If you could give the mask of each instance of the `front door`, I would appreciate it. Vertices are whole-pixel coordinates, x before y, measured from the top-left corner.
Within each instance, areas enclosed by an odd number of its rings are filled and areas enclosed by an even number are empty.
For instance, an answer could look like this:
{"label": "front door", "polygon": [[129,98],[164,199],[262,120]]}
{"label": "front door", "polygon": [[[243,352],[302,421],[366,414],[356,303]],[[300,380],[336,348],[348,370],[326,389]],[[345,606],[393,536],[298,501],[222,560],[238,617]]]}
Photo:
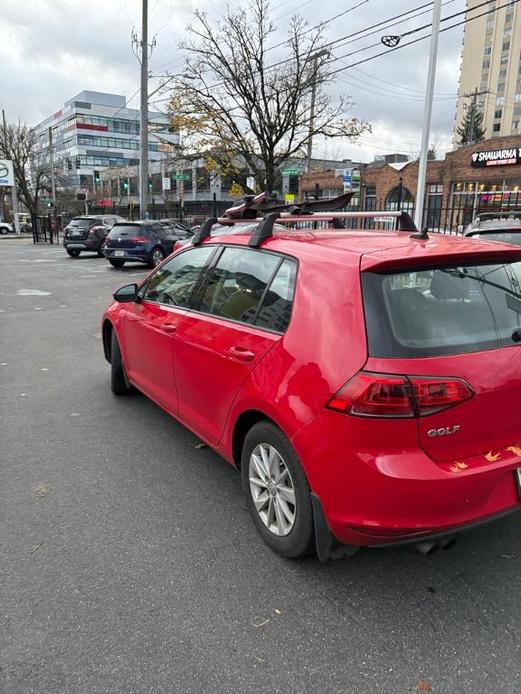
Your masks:
{"label": "front door", "polygon": [[154,272],[140,290],[140,301],[130,305],[122,323],[125,361],[129,379],[148,396],[173,414],[177,413],[177,393],[174,380],[174,359],[175,335],[189,308],[192,292],[208,259],[215,249],[211,245],[198,248],[191,248],[177,254]]}

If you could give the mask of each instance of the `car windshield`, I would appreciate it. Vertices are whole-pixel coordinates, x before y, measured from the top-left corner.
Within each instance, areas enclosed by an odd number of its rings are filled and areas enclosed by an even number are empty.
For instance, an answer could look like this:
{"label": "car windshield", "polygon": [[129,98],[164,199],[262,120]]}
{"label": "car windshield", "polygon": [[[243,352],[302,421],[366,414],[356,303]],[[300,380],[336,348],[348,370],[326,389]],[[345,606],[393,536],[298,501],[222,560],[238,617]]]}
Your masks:
{"label": "car windshield", "polygon": [[82,218],[80,219],[72,219],[69,225],[70,226],[81,228],[86,228],[91,226],[99,221],[93,218]]}
{"label": "car windshield", "polygon": [[385,357],[400,357],[431,356],[478,351],[513,345],[521,338],[521,262],[511,264],[467,265],[388,273],[363,273],[362,280],[370,356]]}
{"label": "car windshield", "polygon": [[143,227],[138,224],[117,224],[113,226],[108,235],[109,239],[125,236],[130,236],[143,235]]}
{"label": "car windshield", "polygon": [[521,228],[516,231],[504,231],[500,230],[492,232],[475,233],[469,234],[473,238],[480,238],[485,240],[498,241],[515,245],[521,245]]}

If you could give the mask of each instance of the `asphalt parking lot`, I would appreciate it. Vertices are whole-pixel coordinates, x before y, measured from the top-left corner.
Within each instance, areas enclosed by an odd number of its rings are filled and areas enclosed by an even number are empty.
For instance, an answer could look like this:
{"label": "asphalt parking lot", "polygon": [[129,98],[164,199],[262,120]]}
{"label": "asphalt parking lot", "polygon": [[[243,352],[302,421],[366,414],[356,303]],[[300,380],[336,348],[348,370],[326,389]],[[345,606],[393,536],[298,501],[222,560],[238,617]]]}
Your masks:
{"label": "asphalt parking lot", "polygon": [[105,260],[86,255],[71,260],[59,246],[33,246],[29,240],[0,240],[0,472],[1,555],[0,560],[0,690],[3,694],[140,693],[372,693],[499,694],[520,692],[521,521],[519,516],[469,533],[452,549],[426,557],[406,549],[363,551],[349,559],[323,564],[314,559],[291,563],[273,554],[260,540],[244,508],[238,473],[207,448],[198,448],[195,437],[141,395],[117,399],[109,390],[109,368],[103,357],[99,320],[115,288],[145,275],[141,265],[115,270]]}

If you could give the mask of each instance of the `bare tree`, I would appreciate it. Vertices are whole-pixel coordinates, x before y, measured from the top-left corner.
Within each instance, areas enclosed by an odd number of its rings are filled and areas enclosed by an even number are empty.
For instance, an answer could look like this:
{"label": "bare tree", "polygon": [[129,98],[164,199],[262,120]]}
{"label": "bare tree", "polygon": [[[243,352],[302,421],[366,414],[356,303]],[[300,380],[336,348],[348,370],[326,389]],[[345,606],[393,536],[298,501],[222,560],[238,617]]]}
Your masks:
{"label": "bare tree", "polygon": [[[321,29],[310,30],[303,19],[294,17],[289,24],[284,58],[277,61],[267,45],[276,28],[269,16],[269,0],[250,0],[248,7],[235,10],[228,7],[220,22],[213,26],[205,13],[196,10],[194,24],[187,27],[188,39],[180,45],[187,54],[184,75],[177,80],[170,102],[171,128],[184,134],[184,152],[208,152],[208,168],[234,176],[244,164],[269,191],[273,189],[279,168],[293,155],[303,155],[310,136],[318,137],[355,139],[370,127],[367,123],[346,116],[352,106],[351,99],[341,94],[335,100],[325,89],[332,82],[328,62],[330,55],[325,48]],[[312,90],[315,89],[314,118],[310,119]]]}
{"label": "bare tree", "polygon": [[9,123],[0,128],[0,152],[1,158],[12,160],[18,195],[31,214],[36,214],[38,210],[38,202],[41,192],[49,190],[50,165],[48,157],[38,149],[38,137],[35,129],[24,123]]}

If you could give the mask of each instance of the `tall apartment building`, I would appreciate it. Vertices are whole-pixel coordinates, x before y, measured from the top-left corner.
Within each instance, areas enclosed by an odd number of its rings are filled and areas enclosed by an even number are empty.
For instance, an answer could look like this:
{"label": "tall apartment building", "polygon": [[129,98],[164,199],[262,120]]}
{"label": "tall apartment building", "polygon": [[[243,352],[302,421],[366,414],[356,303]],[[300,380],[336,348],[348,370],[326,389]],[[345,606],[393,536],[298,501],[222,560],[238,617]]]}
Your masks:
{"label": "tall apartment building", "polygon": [[[484,116],[485,138],[521,134],[521,3],[510,3],[505,6],[505,0],[491,0],[486,7],[490,9],[503,6],[496,11],[466,23],[464,36],[457,113],[455,122],[454,143],[458,142],[456,128],[460,125],[471,102],[471,97],[467,96],[477,90],[484,93],[478,97],[478,104]],[[467,0],[467,6],[470,11],[467,18],[483,13],[484,7],[471,12],[483,0]]]}
{"label": "tall apartment building", "polygon": [[[36,129],[39,134],[39,147],[43,156],[48,154],[50,142],[49,133],[51,129],[54,158],[54,168],[57,175],[58,186],[69,186],[91,190],[95,188],[94,171],[113,166],[125,167],[139,164],[139,137],[140,131],[139,110],[128,108],[125,96],[91,91],[82,91],[64,104],[61,109],[37,125]],[[172,155],[173,149],[179,139],[177,135],[170,133],[168,117],[161,113],[149,112],[149,161],[159,161]]]}

